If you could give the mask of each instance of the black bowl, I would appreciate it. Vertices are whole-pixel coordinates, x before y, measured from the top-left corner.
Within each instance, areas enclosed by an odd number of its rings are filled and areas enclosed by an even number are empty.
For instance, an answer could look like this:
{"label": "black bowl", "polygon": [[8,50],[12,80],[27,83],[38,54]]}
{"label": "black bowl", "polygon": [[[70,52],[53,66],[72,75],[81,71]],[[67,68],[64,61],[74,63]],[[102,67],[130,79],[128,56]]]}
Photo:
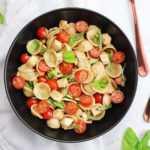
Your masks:
{"label": "black bowl", "polygon": [[[118,124],[120,120],[124,117],[128,110],[133,100],[135,93],[137,85],[137,64],[135,55],[132,47],[129,41],[125,35],[119,27],[118,27],[111,21],[107,18],[95,12],[89,10],[76,8],[67,8],[63,9],[60,9],[49,12],[35,19],[28,24],[22,29],[13,42],[10,48],[6,59],[5,66],[5,72],[4,76],[5,80],[4,79],[6,91],[10,103],[14,111],[23,123],[33,131],[42,136],[49,139],[57,141],[66,142],[79,142],[89,140],[99,136],[109,131],[113,127]],[[36,32],[39,27],[44,26],[47,28],[58,26],[58,24],[61,19],[67,20],[70,22],[75,22],[79,20],[86,20],[90,24],[96,25],[100,27],[103,33],[109,33],[112,38],[112,43],[117,49],[125,52],[126,56],[126,63],[125,74],[127,78],[126,86],[121,90],[125,93],[125,98],[123,103],[117,105],[113,105],[112,109],[108,110],[105,116],[102,120],[93,122],[93,124],[87,126],[87,130],[84,134],[80,135],[75,134],[73,130],[65,131],[62,129],[55,130],[47,127],[46,122],[35,117],[31,114],[25,103],[27,98],[24,96],[22,91],[19,91],[14,88],[11,83],[12,79],[16,74],[18,66],[22,65],[21,64],[20,59],[21,54],[25,52],[26,48],[26,43],[30,40],[36,38]]]}

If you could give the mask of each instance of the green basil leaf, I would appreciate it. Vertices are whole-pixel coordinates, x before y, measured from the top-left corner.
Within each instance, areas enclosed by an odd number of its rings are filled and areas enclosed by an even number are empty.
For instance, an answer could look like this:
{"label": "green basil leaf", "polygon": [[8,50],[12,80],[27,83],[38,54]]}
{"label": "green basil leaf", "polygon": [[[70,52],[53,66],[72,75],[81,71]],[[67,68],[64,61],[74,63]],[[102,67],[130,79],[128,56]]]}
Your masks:
{"label": "green basil leaf", "polygon": [[37,40],[36,39],[28,49],[28,52],[32,54],[40,45],[41,45],[43,44],[39,41]]}
{"label": "green basil leaf", "polygon": [[53,104],[53,100],[49,98],[50,99],[44,100],[46,101],[52,106],[55,108],[57,106]]}
{"label": "green basil leaf", "polygon": [[100,29],[99,29],[96,34],[94,38],[93,39],[94,44],[99,45],[99,50],[102,51],[102,34]]}
{"label": "green basil leaf", "polygon": [[48,80],[53,79],[53,77],[57,75],[57,71],[53,68],[49,73],[47,73],[46,77]]}
{"label": "green basil leaf", "polygon": [[99,34],[99,49],[101,53],[102,50],[102,34],[100,29]]}
{"label": "green basil leaf", "polygon": [[111,67],[112,63],[109,63],[107,66],[108,71],[111,72]]}
{"label": "green basil leaf", "polygon": [[71,37],[70,42],[68,42],[69,47],[70,46],[74,45],[77,41],[81,40],[84,35],[84,32],[81,33],[77,34],[76,34],[72,36]]}
{"label": "green basil leaf", "polygon": [[77,124],[73,123],[74,128],[75,128],[81,132],[82,130]]}
{"label": "green basil leaf", "polygon": [[43,47],[40,52],[41,53],[43,53],[47,51],[48,49]]}
{"label": "green basil leaf", "polygon": [[99,111],[104,111],[109,109],[113,106],[112,105],[111,103],[110,105],[97,108],[96,110]]}
{"label": "green basil leaf", "polygon": [[92,64],[98,61],[100,59],[92,59],[91,57],[90,62],[90,64]]}
{"label": "green basil leaf", "polygon": [[108,86],[109,82],[106,80],[99,80],[95,81],[92,85],[93,86],[97,88],[99,89],[97,90],[102,90],[106,87]]}
{"label": "green basil leaf", "polygon": [[68,82],[71,83],[69,82],[74,82],[77,81],[73,78],[70,79],[69,77]]}
{"label": "green basil leaf", "polygon": [[33,90],[33,87],[32,82],[30,82],[26,81],[25,86],[25,87],[30,89]]}
{"label": "green basil leaf", "polygon": [[87,121],[88,120],[92,119],[92,114],[91,114],[87,117]]}
{"label": "green basil leaf", "polygon": [[32,99],[38,99],[36,97],[32,97]]}
{"label": "green basil leaf", "polygon": [[33,81],[33,86],[35,86],[38,82],[37,81]]}
{"label": "green basil leaf", "polygon": [[75,63],[76,59],[74,56],[72,51],[65,51],[63,55],[63,58],[65,62],[74,63]]}
{"label": "green basil leaf", "polygon": [[110,60],[110,62],[113,62],[112,53],[107,53],[108,56]]}
{"label": "green basil leaf", "polygon": [[136,148],[139,142],[138,138],[135,133],[131,128],[128,128],[125,133],[124,137],[123,138],[123,150],[137,150],[137,148]]}
{"label": "green basil leaf", "polygon": [[0,24],[4,24],[4,17],[2,13],[0,13]]}
{"label": "green basil leaf", "polygon": [[64,75],[60,78],[67,78],[67,79],[71,77],[72,73],[66,75]]}

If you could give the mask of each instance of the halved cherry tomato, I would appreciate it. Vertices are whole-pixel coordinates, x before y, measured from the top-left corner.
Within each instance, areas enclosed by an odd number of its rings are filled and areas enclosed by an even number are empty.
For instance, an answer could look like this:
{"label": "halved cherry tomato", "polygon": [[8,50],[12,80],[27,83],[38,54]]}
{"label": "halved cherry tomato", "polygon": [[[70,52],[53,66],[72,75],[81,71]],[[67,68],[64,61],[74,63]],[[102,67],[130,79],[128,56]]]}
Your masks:
{"label": "halved cherry tomato", "polygon": [[82,92],[81,88],[79,83],[72,83],[68,88],[67,92],[72,98],[76,98],[80,96]]}
{"label": "halved cherry tomato", "polygon": [[76,71],[75,76],[77,81],[82,83],[83,82],[88,78],[88,71],[86,70],[78,70],[80,71]]}
{"label": "halved cherry tomato", "polygon": [[25,82],[25,79],[21,76],[15,76],[12,81],[12,85],[15,87],[13,88],[20,89],[24,88],[26,80]]}
{"label": "halved cherry tomato", "polygon": [[111,100],[112,102],[117,104],[122,102],[124,99],[124,95],[122,91],[118,90],[116,91],[114,91],[111,95]]}
{"label": "halved cherry tomato", "polygon": [[95,47],[89,51],[89,55],[93,58],[99,58],[99,57],[101,53],[98,47]]}
{"label": "halved cherry tomato", "polygon": [[82,20],[78,21],[75,23],[75,30],[80,33],[83,32],[84,32],[88,30],[88,23],[86,21]]}
{"label": "halved cherry tomato", "polygon": [[44,113],[48,111],[50,107],[50,105],[47,101],[43,100],[39,102],[38,101],[37,107],[37,111],[40,113]]}
{"label": "halved cherry tomato", "polygon": [[51,89],[52,90],[57,90],[58,88],[58,84],[56,80],[54,79],[50,79],[52,80],[49,80],[46,82],[49,86]]}
{"label": "halved cherry tomato", "polygon": [[[123,80],[122,79],[121,77],[116,77],[115,79],[115,83],[118,85],[122,85]],[[126,77],[124,75],[124,77],[126,81]]]}
{"label": "halved cherry tomato", "polygon": [[92,103],[92,96],[84,94],[80,96],[80,104],[86,107],[90,106]]}
{"label": "halved cherry tomato", "polygon": [[27,62],[29,58],[28,53],[23,53],[20,58],[22,63],[26,63]]}
{"label": "halved cherry tomato", "polygon": [[46,38],[47,32],[46,33],[46,28],[44,27],[42,27],[38,29],[36,33],[38,37],[42,39]]}
{"label": "halved cherry tomato", "polygon": [[112,57],[114,62],[119,64],[123,62],[125,59],[125,53],[121,51],[118,51],[114,53]]}
{"label": "halved cherry tomato", "polygon": [[48,81],[46,77],[42,76],[39,76],[38,78],[38,82],[42,82],[46,83]]}
{"label": "halved cherry tomato", "polygon": [[70,40],[70,35],[65,31],[61,31],[56,37],[56,39],[62,43],[68,43]]}
{"label": "halved cherry tomato", "polygon": [[26,102],[26,103],[28,107],[28,108],[32,108],[30,107],[34,104],[37,104],[38,102],[38,100],[31,98],[29,98]]}
{"label": "halved cherry tomato", "polygon": [[65,104],[65,112],[70,115],[72,115],[76,113],[78,109],[78,107],[76,103],[71,101],[66,103]]}
{"label": "halved cherry tomato", "polygon": [[51,67],[50,67],[46,64],[44,60],[41,60],[38,65],[38,67],[39,71],[44,72],[49,72],[51,69]]}
{"label": "halved cherry tomato", "polygon": [[43,113],[43,118],[46,119],[52,119],[53,117],[53,112],[50,108],[47,112]]}
{"label": "halved cherry tomato", "polygon": [[62,73],[66,75],[66,74],[70,74],[72,72],[73,68],[73,64],[72,63],[64,62],[64,61],[59,64],[59,68]]}
{"label": "halved cherry tomato", "polygon": [[78,129],[74,127],[74,131],[78,134],[83,134],[86,130],[87,127],[85,122],[81,120],[79,120],[76,122],[75,123],[81,130]]}
{"label": "halved cherry tomato", "polygon": [[103,102],[103,95],[98,93],[96,93],[95,95],[94,93],[95,102],[98,103],[102,104]]}

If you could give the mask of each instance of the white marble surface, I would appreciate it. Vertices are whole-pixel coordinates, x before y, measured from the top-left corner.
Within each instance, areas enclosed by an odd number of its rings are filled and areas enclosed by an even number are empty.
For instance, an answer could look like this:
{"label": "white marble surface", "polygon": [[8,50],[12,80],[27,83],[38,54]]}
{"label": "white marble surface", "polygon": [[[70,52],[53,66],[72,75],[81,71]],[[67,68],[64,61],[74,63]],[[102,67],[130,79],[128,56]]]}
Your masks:
{"label": "white marble surface", "polygon": [[[29,130],[17,117],[10,106],[7,99],[5,92],[3,81],[3,74],[4,64],[5,58],[11,43],[19,31],[30,21],[37,16],[46,12],[57,8],[66,7],[81,7],[91,9],[96,11],[106,16],[115,22],[125,33],[131,42],[131,43],[135,49],[135,44],[134,27],[130,2],[130,0],[64,0],[54,0],[56,1],[48,0],[0,0],[0,12],[4,13],[6,20],[4,25],[0,25],[0,71],[0,96],[1,94],[0,103],[0,150],[34,150],[32,149],[41,150],[46,150],[51,149],[60,150],[72,150],[77,149],[79,150],[84,148],[88,150],[94,149],[95,150],[101,149],[102,150],[121,150],[122,144],[122,138],[125,131],[127,127],[132,127],[135,131],[139,137],[142,137],[145,131],[150,128],[150,124],[144,122],[143,117],[143,111],[149,96],[150,92],[150,75],[144,78],[140,77],[139,78],[138,86],[134,101],[130,109],[126,115],[120,123],[114,128],[110,131],[104,135],[100,137],[90,141],[77,144],[67,144],[54,142],[43,138]],[[144,46],[148,61],[150,67],[150,36],[149,32],[150,22],[149,18],[150,16],[150,10],[149,8],[150,4],[150,0],[135,0],[137,9],[139,22]]]}

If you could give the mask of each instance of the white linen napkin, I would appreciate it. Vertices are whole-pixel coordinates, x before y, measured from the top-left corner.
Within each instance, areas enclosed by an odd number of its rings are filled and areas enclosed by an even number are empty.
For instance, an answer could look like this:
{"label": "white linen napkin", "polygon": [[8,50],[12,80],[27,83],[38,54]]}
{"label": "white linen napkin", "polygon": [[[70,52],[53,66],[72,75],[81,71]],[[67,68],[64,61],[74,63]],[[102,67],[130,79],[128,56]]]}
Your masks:
{"label": "white linen napkin", "polygon": [[[95,149],[93,150],[121,150],[121,146],[123,135],[127,127],[131,126],[136,131],[139,136],[141,136],[145,130],[149,129],[149,125],[144,122],[142,117],[144,108],[146,104],[150,91],[148,87],[150,83],[150,74],[148,77],[144,78],[139,77],[139,81],[136,95],[133,103],[129,111],[122,121],[114,128],[103,136],[87,142],[78,143],[72,144],[74,143],[60,143],[48,140],[36,134],[28,129],[17,117],[13,111],[7,99],[4,87],[3,79],[3,73],[5,58],[9,48],[14,38],[25,25],[34,18],[46,12],[57,8],[68,7],[81,7],[91,9],[96,11],[106,16],[115,22],[125,32],[132,44],[135,49],[134,23],[133,22],[132,13],[129,0],[127,1],[114,0],[114,1],[108,0],[102,1],[104,0],[54,0],[56,1],[48,0],[0,0],[0,12],[4,13],[5,19],[5,24],[0,26],[0,83],[0,96],[1,94],[0,103],[0,150],[34,150],[32,149],[41,150],[47,150],[51,149],[60,150],[74,150],[78,149],[79,150],[84,148],[87,150]],[[147,0],[143,3],[139,0],[136,1],[141,32],[145,48],[145,51],[149,60],[149,67],[150,65],[150,37],[148,32],[149,30],[150,22],[148,22],[146,14],[150,14],[149,7],[150,2]],[[142,7],[145,9],[140,9]]]}

